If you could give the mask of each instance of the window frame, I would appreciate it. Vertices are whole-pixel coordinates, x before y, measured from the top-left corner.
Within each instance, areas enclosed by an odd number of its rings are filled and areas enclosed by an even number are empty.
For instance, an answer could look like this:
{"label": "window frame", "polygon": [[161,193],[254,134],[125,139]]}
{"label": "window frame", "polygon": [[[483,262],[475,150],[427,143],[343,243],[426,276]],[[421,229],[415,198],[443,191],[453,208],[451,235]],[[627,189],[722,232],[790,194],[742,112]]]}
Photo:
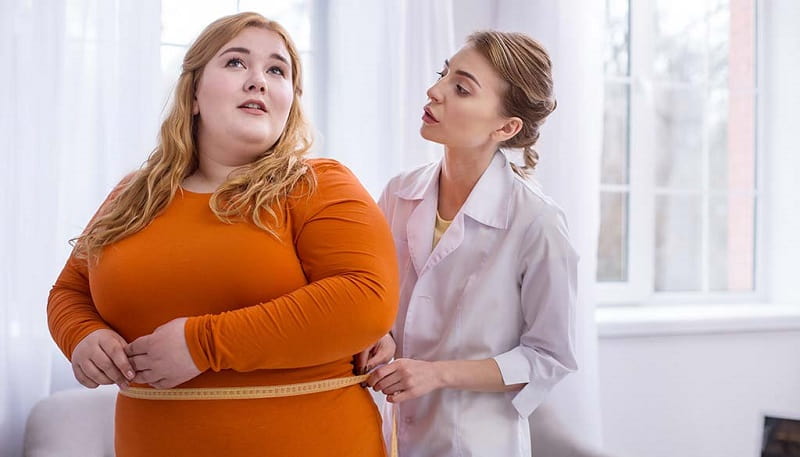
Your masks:
{"label": "window frame", "polygon": [[[653,131],[655,112],[652,95],[654,84],[650,54],[654,35],[648,25],[648,19],[653,17],[656,0],[628,0],[628,76],[603,75],[605,83],[626,83],[628,88],[627,129],[627,152],[628,184],[613,185],[601,183],[599,192],[627,191],[627,220],[626,235],[627,281],[602,281],[596,278],[598,304],[602,306],[625,305],[730,304],[763,302],[767,298],[764,288],[767,262],[764,248],[766,219],[763,186],[765,182],[764,142],[761,124],[764,114],[760,86],[763,80],[764,32],[762,25],[764,2],[754,0],[755,80],[752,85],[754,109],[755,182],[751,192],[746,193],[754,198],[753,291],[709,291],[708,199],[716,193],[709,186],[709,159],[707,133],[704,129],[702,182],[699,191],[687,191],[680,189],[656,189],[655,154],[649,151],[649,132]],[[657,195],[689,194],[701,196],[701,242],[703,258],[701,262],[701,291],[688,292],[655,291],[655,208]],[[708,113],[704,110],[704,125]],[[730,190],[718,193],[730,195]]]}

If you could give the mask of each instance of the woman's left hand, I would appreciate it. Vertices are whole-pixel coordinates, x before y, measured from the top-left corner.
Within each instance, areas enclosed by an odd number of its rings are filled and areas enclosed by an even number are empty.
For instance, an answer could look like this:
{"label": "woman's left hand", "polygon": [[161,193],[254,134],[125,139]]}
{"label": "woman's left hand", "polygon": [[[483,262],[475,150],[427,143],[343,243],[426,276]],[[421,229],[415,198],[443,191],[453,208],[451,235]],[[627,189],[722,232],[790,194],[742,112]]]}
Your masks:
{"label": "woman's left hand", "polygon": [[391,334],[386,334],[371,347],[353,356],[354,374],[359,375],[366,374],[376,367],[387,363],[393,358],[396,348],[396,344]]}
{"label": "woman's left hand", "polygon": [[445,386],[441,365],[434,362],[400,358],[389,364],[376,369],[367,380],[367,384],[376,391],[380,391],[387,395],[387,402],[397,403],[418,397]]}
{"label": "woman's left hand", "polygon": [[187,318],[177,318],[159,327],[151,334],[138,338],[126,347],[125,351],[136,371],[136,375],[132,382],[147,384],[159,389],[171,388],[192,379],[201,373],[195,365],[189,351],[184,334],[184,329]]}

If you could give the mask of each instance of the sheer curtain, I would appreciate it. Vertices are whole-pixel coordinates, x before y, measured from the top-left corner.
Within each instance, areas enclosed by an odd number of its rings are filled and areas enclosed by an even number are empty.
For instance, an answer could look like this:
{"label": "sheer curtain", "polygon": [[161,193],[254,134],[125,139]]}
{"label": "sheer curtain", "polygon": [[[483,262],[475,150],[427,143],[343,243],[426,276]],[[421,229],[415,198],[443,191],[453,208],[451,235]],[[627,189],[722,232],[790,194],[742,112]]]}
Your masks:
{"label": "sheer curtain", "polygon": [[542,42],[553,57],[558,109],[545,124],[538,147],[542,160],[536,176],[546,190],[566,211],[573,240],[581,255],[577,336],[581,369],[557,387],[547,404],[569,431],[590,447],[600,447],[601,435],[597,378],[597,338],[594,320],[594,285],[599,217],[599,189],[603,88],[602,73],[604,2],[600,0],[458,0],[407,0],[382,3],[332,0],[321,13],[324,33],[317,47],[326,77],[317,93],[326,95],[327,110],[318,124],[322,134],[320,153],[339,159],[349,166],[376,197],[390,177],[401,171],[440,157],[441,148],[419,137],[420,111],[426,100],[425,89],[434,81],[443,61],[454,52],[473,29],[488,28],[525,32]]}
{"label": "sheer curtain", "polygon": [[322,9],[317,27],[322,32],[316,41],[318,74],[317,105],[326,107],[316,126],[322,133],[317,149],[321,155],[335,158],[351,168],[376,199],[386,182],[399,171],[436,159],[440,153],[437,146],[423,140],[418,133],[422,109],[426,99],[425,90],[436,78],[435,71],[440,71],[443,61],[454,49],[452,3],[448,1],[409,0],[378,2],[366,2],[355,0],[317,1]]}
{"label": "sheer curtain", "polygon": [[124,173],[140,165],[154,144],[160,107],[160,65],[159,61],[160,7],[159,1],[51,0],[0,0],[0,61],[7,63],[0,75],[0,180],[2,184],[0,238],[0,435],[0,456],[19,456],[25,420],[34,403],[55,389],[73,384],[67,363],[52,343],[46,325],[45,309],[48,292],[70,251],[67,240],[78,234],[101,200]]}

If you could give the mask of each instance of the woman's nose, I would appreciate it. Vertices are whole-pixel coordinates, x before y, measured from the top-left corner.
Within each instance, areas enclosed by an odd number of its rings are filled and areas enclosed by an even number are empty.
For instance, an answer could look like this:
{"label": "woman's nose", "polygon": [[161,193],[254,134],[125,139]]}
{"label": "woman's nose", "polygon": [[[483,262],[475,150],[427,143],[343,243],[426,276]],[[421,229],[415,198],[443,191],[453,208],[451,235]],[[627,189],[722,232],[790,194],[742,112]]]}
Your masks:
{"label": "woman's nose", "polygon": [[267,88],[265,76],[259,72],[255,72],[246,82],[246,86],[245,88],[247,92],[256,91],[261,93],[265,93]]}
{"label": "woman's nose", "polygon": [[437,103],[441,101],[441,95],[438,82],[432,85],[426,92],[427,97],[432,101],[437,102]]}

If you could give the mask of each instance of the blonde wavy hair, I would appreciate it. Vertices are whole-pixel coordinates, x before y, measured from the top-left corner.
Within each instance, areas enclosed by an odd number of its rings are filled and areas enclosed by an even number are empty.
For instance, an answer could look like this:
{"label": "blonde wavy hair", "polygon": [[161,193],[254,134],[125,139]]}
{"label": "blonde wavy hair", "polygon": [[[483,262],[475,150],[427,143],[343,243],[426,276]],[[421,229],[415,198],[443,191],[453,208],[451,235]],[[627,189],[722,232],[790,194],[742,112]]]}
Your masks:
{"label": "blonde wavy hair", "polygon": [[523,121],[522,129],[512,138],[502,143],[501,147],[522,149],[524,166],[512,165],[513,171],[524,177],[534,169],[540,158],[534,147],[540,135],[540,128],[546,119],[556,108],[557,104],[553,91],[552,62],[545,48],[539,43],[523,33],[505,32],[490,30],[474,32],[467,39],[467,43],[472,45],[486,59],[508,85],[507,91],[503,96],[501,105],[505,116],[517,116]]}
{"label": "blonde wavy hair", "polygon": [[[183,180],[198,168],[196,136],[197,120],[192,114],[192,106],[198,82],[205,66],[224,45],[248,27],[256,27],[273,31],[281,36],[290,55],[294,96],[284,131],[273,146],[251,163],[239,169],[211,195],[209,206],[218,219],[226,223],[249,218],[256,226],[277,237],[275,228],[282,224],[285,216],[279,204],[300,183],[309,195],[317,185],[314,175],[303,159],[312,146],[312,133],[301,108],[302,84],[302,71],[300,57],[294,44],[285,29],[279,24],[256,13],[245,12],[218,19],[206,27],[186,52],[170,109],[160,128],[158,145],[141,168],[122,181],[81,235],[72,240],[78,258],[96,258],[104,247],[142,230],[167,207],[178,191]],[[263,212],[269,216],[268,222],[263,220]]]}

